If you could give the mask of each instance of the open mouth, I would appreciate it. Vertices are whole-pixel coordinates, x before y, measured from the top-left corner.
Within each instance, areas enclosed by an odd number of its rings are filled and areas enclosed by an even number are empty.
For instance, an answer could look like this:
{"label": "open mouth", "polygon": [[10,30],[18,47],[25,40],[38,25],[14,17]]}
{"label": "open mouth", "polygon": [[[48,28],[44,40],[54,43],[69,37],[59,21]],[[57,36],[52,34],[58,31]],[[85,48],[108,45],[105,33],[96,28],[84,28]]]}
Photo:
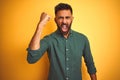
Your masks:
{"label": "open mouth", "polygon": [[61,26],[62,31],[64,32],[68,31],[68,26],[64,24],[64,25]]}

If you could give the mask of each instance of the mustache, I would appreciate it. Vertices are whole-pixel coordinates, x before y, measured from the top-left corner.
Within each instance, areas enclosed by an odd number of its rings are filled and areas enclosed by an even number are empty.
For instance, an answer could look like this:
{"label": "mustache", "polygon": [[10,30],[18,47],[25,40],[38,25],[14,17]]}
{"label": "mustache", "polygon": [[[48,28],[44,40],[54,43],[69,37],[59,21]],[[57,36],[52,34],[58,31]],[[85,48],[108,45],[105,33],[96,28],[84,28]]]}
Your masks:
{"label": "mustache", "polygon": [[66,23],[62,23],[61,26],[66,25],[67,27],[67,24]]}

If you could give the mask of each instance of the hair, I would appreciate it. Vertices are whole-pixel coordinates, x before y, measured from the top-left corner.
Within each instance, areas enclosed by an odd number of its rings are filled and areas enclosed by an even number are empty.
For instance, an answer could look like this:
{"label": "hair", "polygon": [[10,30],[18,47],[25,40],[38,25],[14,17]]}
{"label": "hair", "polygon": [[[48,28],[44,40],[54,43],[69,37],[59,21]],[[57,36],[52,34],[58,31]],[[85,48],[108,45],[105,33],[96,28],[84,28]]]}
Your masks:
{"label": "hair", "polygon": [[59,3],[59,4],[55,6],[55,15],[56,15],[58,11],[63,10],[70,10],[71,14],[73,14],[72,8],[69,4],[63,3]]}

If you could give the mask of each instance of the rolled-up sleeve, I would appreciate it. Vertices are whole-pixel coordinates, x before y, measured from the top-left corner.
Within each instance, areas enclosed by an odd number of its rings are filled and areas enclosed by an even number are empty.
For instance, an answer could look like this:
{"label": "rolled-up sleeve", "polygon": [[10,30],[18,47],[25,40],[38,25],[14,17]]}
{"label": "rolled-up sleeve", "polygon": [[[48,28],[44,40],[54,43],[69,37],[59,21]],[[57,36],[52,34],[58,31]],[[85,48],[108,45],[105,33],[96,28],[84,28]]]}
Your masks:
{"label": "rolled-up sleeve", "polygon": [[27,58],[28,63],[32,63],[30,64],[37,62],[45,52],[48,48],[49,44],[49,42],[47,41],[49,41],[47,36],[41,40],[40,41],[40,48],[37,50],[32,50],[29,48],[27,48],[27,53],[28,51]]}
{"label": "rolled-up sleeve", "polygon": [[83,52],[84,61],[85,61],[87,68],[89,74],[93,74],[96,73],[96,68],[94,64],[93,57],[91,53],[89,42],[87,38],[85,40],[85,44]]}

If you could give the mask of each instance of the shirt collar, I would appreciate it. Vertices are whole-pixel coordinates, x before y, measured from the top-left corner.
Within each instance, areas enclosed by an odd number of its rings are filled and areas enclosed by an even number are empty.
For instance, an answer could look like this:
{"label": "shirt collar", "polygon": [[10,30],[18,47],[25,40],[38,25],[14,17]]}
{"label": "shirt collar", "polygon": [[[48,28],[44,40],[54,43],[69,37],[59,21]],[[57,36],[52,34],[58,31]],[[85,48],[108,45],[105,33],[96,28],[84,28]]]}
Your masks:
{"label": "shirt collar", "polygon": [[[63,35],[59,29],[57,29],[56,32],[57,34],[63,36]],[[71,28],[70,31],[69,36],[72,36],[73,34],[73,30]]]}

